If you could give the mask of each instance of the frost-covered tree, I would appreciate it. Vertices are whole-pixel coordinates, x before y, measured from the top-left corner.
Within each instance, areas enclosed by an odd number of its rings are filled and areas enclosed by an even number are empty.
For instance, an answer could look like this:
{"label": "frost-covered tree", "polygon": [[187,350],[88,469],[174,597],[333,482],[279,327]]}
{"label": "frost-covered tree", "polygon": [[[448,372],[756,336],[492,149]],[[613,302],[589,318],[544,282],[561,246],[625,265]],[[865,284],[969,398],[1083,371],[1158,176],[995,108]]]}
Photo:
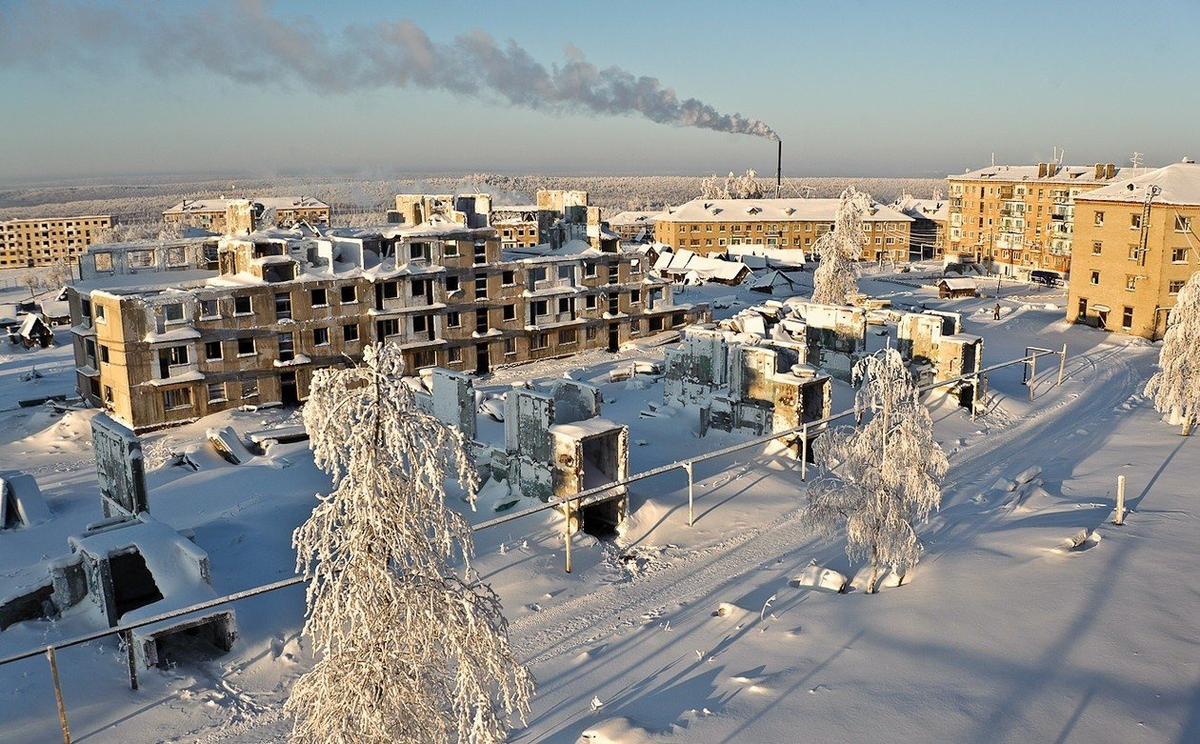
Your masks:
{"label": "frost-covered tree", "polygon": [[941,504],[941,482],[948,468],[947,458],[933,437],[933,421],[928,411],[919,401],[917,388],[898,351],[889,348],[859,361],[853,371],[854,382],[860,385],[854,404],[859,417],[869,410],[873,415],[861,428],[843,427],[826,432],[817,440],[816,453],[824,468],[808,489],[805,519],[813,529],[829,535],[845,527],[847,554],[851,561],[867,560],[871,570],[866,592],[873,593],[884,570],[889,568],[901,576],[917,563],[924,550],[913,523],[924,519]]}
{"label": "frost-covered tree", "polygon": [[1173,415],[1173,421],[1182,424],[1182,436],[1187,436],[1193,423],[1200,417],[1200,272],[1192,274],[1178,294],[1176,303],[1168,315],[1168,327],[1160,350],[1159,369],[1150,379],[1145,388],[1145,394],[1152,399],[1157,411]]}
{"label": "frost-covered tree", "polygon": [[45,279],[48,289],[53,289],[60,288],[71,281],[74,277],[74,273],[71,267],[64,259],[60,257],[54,261],[48,269],[46,273]]}
{"label": "frost-covered tree", "polygon": [[471,569],[472,535],[466,519],[446,506],[446,482],[453,477],[473,500],[479,482],[463,435],[420,410],[413,390],[402,381],[403,357],[395,346],[369,346],[359,367],[316,371],[303,415],[316,464],[332,476],[334,490],[320,498],[310,518],[293,533],[298,568],[308,580],[308,615],[304,630],[319,658],[313,668],[296,682],[285,708],[294,718],[293,741],[328,743],[455,742],[486,743],[504,741],[510,718],[525,718],[534,680],[513,655],[499,598]]}
{"label": "frost-covered tree", "polygon": [[814,303],[830,305],[844,305],[857,290],[855,261],[860,256],[866,236],[862,226],[871,206],[870,196],[851,187],[842,192],[836,212],[833,229],[820,237],[814,246],[820,262],[814,274],[814,290],[811,298]]}
{"label": "frost-covered tree", "polygon": [[30,295],[31,299],[35,298],[37,293],[43,286],[43,277],[37,272],[31,271],[22,275],[19,279],[20,284],[30,291]]}

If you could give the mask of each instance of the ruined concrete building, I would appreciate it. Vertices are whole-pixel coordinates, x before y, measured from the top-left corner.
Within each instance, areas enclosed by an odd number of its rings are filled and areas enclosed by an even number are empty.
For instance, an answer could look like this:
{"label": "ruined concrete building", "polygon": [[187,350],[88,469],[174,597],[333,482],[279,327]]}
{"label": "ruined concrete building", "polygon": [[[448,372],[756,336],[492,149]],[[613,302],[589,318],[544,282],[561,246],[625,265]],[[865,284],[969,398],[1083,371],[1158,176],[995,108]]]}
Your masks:
{"label": "ruined concrete building", "polygon": [[664,389],[664,403],[668,405],[696,405],[700,407],[700,430],[702,435],[711,428],[727,431],[744,431],[757,435],[777,433],[825,418],[830,414],[832,387],[830,377],[806,365],[807,346],[781,338],[763,338],[750,334],[742,334],[708,325],[687,328],[680,345],[666,350]]}
{"label": "ruined concrete building", "polygon": [[[225,235],[216,241],[215,256],[206,242],[101,247],[86,261],[88,272],[69,291],[78,388],[82,396],[138,431],[187,422],[207,414],[242,405],[294,405],[306,398],[313,370],[359,359],[366,343],[399,343],[410,371],[439,366],[461,373],[485,374],[497,366],[576,353],[593,348],[617,349],[624,342],[707,319],[707,306],[675,305],[671,286],[650,276],[643,252],[621,250],[614,240],[603,251],[577,237],[589,230],[587,223],[556,221],[550,231],[555,240],[532,253],[503,252],[495,228],[488,223],[490,198],[479,194],[456,197],[399,195],[396,205],[405,222],[380,228],[324,230],[254,230],[255,212],[248,202],[229,202]],[[180,249],[173,260],[158,253]]]}
{"label": "ruined concrete building", "polygon": [[331,207],[326,203],[309,196],[284,196],[243,199],[212,198],[208,199],[186,199],[163,212],[163,220],[169,224],[179,224],[190,225],[221,234],[228,231],[227,215],[230,205],[245,203],[257,218],[268,218],[272,226],[287,228],[303,222],[313,226],[329,226],[331,222]]}

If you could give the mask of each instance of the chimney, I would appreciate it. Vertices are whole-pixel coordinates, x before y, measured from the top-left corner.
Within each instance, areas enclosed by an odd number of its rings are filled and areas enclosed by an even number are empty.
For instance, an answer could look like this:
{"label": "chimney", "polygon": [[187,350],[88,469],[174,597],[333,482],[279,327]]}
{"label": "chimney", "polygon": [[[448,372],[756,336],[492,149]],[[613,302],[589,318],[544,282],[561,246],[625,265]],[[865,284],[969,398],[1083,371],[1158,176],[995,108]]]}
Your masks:
{"label": "chimney", "polygon": [[1115,177],[1116,173],[1116,167],[1114,163],[1109,163],[1106,167],[1106,178],[1111,179]]}
{"label": "chimney", "polygon": [[1042,178],[1046,177],[1047,173],[1047,164],[1041,161],[1038,165],[1038,178]]}
{"label": "chimney", "polygon": [[1094,176],[1096,180],[1102,180],[1105,176],[1106,168],[1104,164],[1098,163],[1094,165],[1095,171],[1095,176]]}

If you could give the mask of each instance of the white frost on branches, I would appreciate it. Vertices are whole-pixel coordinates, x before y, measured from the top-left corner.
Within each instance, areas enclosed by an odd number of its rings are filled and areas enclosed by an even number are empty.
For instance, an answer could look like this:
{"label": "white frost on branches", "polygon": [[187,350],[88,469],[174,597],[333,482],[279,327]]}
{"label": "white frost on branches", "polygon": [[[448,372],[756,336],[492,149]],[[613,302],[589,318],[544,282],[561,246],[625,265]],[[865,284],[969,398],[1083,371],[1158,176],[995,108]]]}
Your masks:
{"label": "white frost on branches", "polygon": [[701,186],[701,198],[708,199],[758,199],[764,197],[764,191],[755,171],[751,169],[746,171],[742,176],[736,176],[732,171],[727,175],[723,183],[719,183],[715,174],[703,179]]}
{"label": "white frost on branches", "polygon": [[872,569],[866,591],[873,594],[885,567],[902,576],[918,561],[924,549],[913,528],[914,522],[926,519],[941,503],[941,482],[948,468],[947,458],[933,437],[933,421],[927,409],[919,402],[917,388],[899,353],[892,348],[860,360],[854,369],[854,381],[861,384],[854,403],[858,416],[869,410],[874,414],[859,430],[847,426],[824,433],[816,443],[816,454],[825,467],[809,488],[805,521],[820,533],[831,534],[845,526],[847,543],[846,552],[851,561],[866,559]]}
{"label": "white frost on branches", "polygon": [[812,302],[827,305],[843,305],[848,303],[850,296],[857,292],[857,270],[855,262],[861,254],[866,238],[862,223],[872,207],[869,195],[851,186],[842,192],[835,216],[834,228],[819,238],[813,248],[821,261],[813,276],[814,282]]}
{"label": "white frost on branches", "polygon": [[1168,328],[1164,336],[1159,359],[1159,371],[1152,376],[1145,387],[1145,394],[1152,399],[1157,411],[1172,414],[1174,422],[1182,424],[1182,435],[1187,436],[1193,423],[1200,417],[1200,272],[1193,273],[1178,294],[1177,300],[1168,317]]}
{"label": "white frost on branches", "polygon": [[[306,629],[320,660],[294,686],[285,708],[294,718],[294,742],[501,742],[511,717],[524,718],[533,689],[532,676],[515,660],[498,596],[470,568],[473,539],[468,521],[446,506],[445,482],[453,477],[473,500],[479,482],[463,435],[420,410],[414,392],[402,382],[403,356],[395,346],[368,347],[361,367],[316,371],[303,415],[317,466],[331,475],[334,486],[293,535],[298,567],[308,580]],[[455,560],[462,560],[461,577],[450,567]]]}

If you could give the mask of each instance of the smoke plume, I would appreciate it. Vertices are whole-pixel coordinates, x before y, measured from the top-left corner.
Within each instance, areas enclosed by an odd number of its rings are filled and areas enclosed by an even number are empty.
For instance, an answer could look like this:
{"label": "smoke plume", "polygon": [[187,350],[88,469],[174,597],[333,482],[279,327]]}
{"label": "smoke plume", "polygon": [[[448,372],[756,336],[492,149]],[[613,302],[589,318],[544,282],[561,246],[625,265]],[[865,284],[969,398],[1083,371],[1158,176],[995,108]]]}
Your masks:
{"label": "smoke plume", "polygon": [[[778,139],[773,129],[757,119],[722,112],[695,98],[682,99],[656,78],[636,75],[618,67],[596,67],[574,45],[565,46],[565,61],[547,66],[511,40],[501,43],[478,29],[456,37],[450,42],[435,42],[410,19],[331,31],[306,18],[285,19],[270,13],[270,0],[209,0],[182,6],[131,0],[110,5],[74,0],[6,0],[0,4],[0,64],[57,67],[68,63],[93,67],[108,63],[112,49],[130,51],[143,66],[167,76],[200,69],[240,82],[263,85],[300,84],[316,92],[333,94],[390,87],[438,90],[552,113],[579,112],[613,115],[639,115],[658,123]],[[165,6],[188,9],[163,12]]]}

